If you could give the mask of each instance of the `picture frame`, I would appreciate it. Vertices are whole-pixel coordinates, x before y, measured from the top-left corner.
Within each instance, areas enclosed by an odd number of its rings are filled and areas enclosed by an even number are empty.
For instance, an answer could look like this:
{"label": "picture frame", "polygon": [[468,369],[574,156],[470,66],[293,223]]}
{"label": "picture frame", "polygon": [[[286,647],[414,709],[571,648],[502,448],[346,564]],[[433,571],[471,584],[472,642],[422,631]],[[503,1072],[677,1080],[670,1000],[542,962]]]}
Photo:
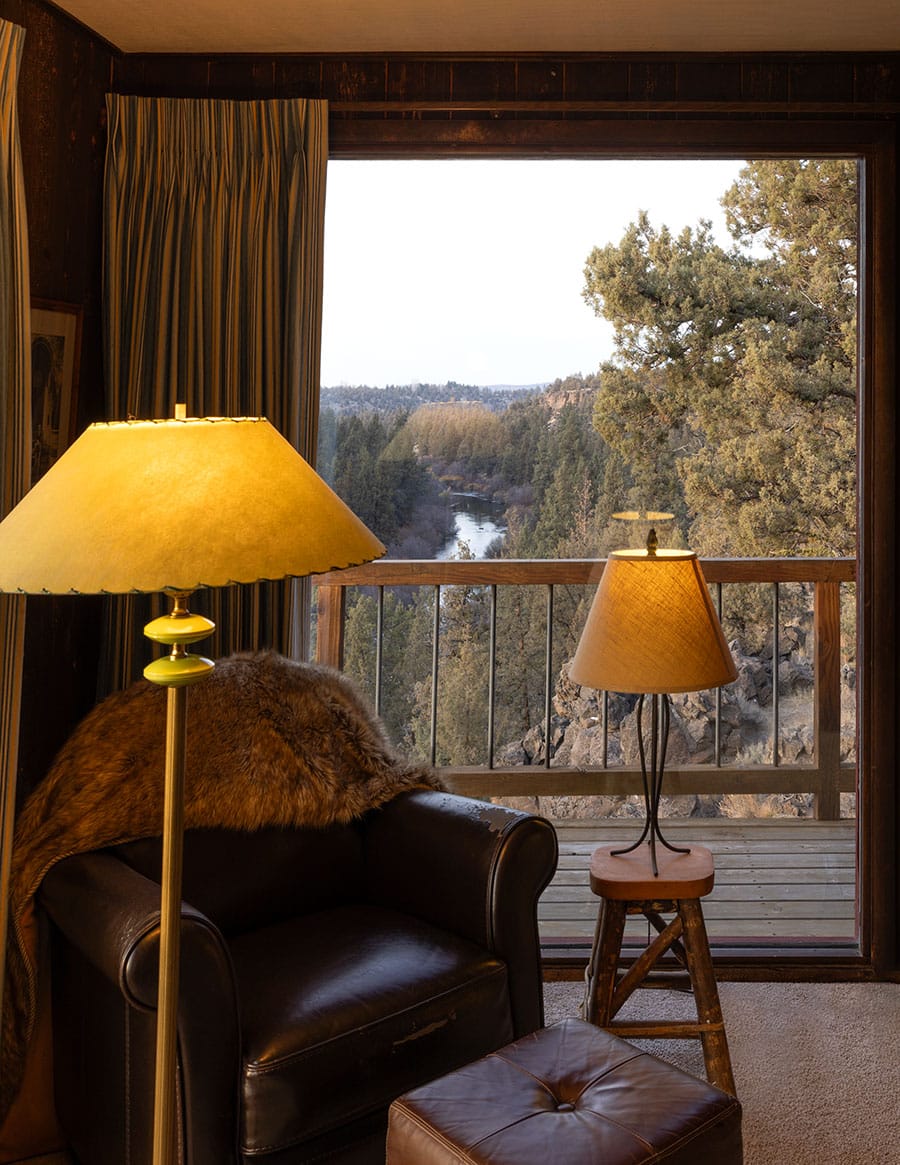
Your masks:
{"label": "picture frame", "polygon": [[72,441],[75,427],[83,310],[81,306],[52,300],[34,299],[31,305],[32,435],[32,485],[40,478]]}

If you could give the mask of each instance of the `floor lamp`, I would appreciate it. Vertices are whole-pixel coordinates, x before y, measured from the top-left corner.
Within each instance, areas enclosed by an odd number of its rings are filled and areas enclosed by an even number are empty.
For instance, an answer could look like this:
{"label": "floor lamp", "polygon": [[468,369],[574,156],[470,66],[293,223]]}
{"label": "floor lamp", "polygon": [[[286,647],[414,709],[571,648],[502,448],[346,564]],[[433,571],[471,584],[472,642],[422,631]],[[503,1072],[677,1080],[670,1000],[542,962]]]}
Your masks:
{"label": "floor lamp", "polygon": [[[684,853],[664,839],[659,826],[659,805],[663,785],[670,713],[670,693],[701,691],[733,681],[737,673],[696,555],[689,551],[657,549],[655,532],[651,530],[646,549],[614,551],[607,561],[569,672],[574,682],[599,690],[638,694],[637,729],[645,809],[644,829],[635,844],[613,854],[630,853],[647,840],[654,877],[658,875],[656,841],[670,850]],[[652,695],[649,733],[645,732],[643,713],[645,695]]]}
{"label": "floor lamp", "polygon": [[147,625],[145,633],[168,650],[145,669],[146,678],[167,688],[167,719],[154,1129],[153,1165],[169,1165],[175,1158],[177,1016],[187,687],[208,675],[215,665],[186,649],[215,630],[209,619],[190,613],[187,597],[198,588],[303,576],[366,562],[383,555],[384,547],[264,418],[176,419],[91,425],[0,524],[0,591],[49,594],[165,592],[171,597],[171,611]]}

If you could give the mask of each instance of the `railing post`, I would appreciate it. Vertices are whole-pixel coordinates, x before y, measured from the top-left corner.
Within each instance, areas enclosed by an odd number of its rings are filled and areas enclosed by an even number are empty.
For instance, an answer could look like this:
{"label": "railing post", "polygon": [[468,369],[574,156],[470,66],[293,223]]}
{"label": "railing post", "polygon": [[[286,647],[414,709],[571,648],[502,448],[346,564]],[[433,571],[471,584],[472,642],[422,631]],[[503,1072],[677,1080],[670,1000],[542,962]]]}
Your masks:
{"label": "railing post", "polygon": [[320,584],[317,588],[317,617],[316,662],[339,669],[343,666],[345,607],[346,588],[338,584]]}
{"label": "railing post", "polygon": [[823,820],[837,820],[840,816],[840,739],[841,717],[840,664],[840,583],[819,581],[814,587],[815,660],[815,712],[814,745],[819,781],[814,803],[816,818]]}

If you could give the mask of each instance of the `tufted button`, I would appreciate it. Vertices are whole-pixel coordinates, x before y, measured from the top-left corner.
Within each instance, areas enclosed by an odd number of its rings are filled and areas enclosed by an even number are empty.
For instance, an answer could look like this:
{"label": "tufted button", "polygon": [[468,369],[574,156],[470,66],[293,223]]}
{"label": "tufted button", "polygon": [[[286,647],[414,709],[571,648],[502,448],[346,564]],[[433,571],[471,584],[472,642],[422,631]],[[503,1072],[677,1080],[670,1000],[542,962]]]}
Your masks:
{"label": "tufted button", "polygon": [[569,1102],[560,1102],[557,1106],[557,1112],[570,1112],[575,1110],[575,1105]]}

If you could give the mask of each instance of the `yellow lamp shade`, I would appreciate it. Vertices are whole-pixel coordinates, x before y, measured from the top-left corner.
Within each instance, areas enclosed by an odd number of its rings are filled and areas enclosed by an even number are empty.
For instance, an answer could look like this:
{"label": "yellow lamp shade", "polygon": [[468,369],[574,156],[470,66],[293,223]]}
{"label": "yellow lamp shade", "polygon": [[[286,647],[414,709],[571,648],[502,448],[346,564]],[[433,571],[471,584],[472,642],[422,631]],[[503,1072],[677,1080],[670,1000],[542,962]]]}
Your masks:
{"label": "yellow lamp shade", "polygon": [[628,550],[613,553],[607,561],[569,673],[575,682],[594,688],[626,693],[680,693],[716,687],[734,680],[737,674],[696,555],[688,551],[666,550]]}
{"label": "yellow lamp shade", "polygon": [[94,424],[87,429],[0,524],[0,591],[32,593],[113,593],[175,591],[312,574],[357,564],[382,556],[386,549],[267,420],[260,418],[207,418]]}

